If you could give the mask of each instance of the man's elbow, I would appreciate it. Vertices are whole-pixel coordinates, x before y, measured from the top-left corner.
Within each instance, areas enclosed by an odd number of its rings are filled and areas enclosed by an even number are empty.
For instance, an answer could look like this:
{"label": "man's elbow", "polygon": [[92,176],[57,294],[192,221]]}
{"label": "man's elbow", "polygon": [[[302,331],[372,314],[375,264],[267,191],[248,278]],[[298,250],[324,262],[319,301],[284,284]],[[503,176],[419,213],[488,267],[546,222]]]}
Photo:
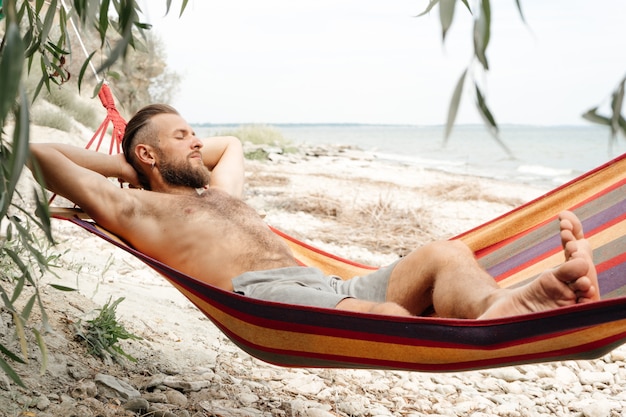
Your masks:
{"label": "man's elbow", "polygon": [[243,156],[243,146],[241,141],[238,137],[234,136],[226,136],[225,138],[227,141],[228,145],[227,145],[229,149],[240,152]]}

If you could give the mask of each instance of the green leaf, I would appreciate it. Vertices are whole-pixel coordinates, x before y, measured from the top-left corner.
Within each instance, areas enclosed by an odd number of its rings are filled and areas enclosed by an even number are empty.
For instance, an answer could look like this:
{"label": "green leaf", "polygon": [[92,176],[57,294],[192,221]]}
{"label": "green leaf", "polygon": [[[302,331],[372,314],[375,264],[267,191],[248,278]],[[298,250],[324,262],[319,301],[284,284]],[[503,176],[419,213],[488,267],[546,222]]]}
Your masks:
{"label": "green leaf", "polygon": [[35,11],[38,15],[39,14],[44,4],[44,0],[36,0],[36,6]]}
{"label": "green leaf", "polygon": [[72,292],[77,291],[77,290],[73,288],[60,285],[56,284],[49,284],[49,285],[57,290],[63,291],[66,292]]}
{"label": "green leaf", "polygon": [[44,339],[40,332],[36,329],[32,329],[33,332],[37,341],[38,346],[40,350],[42,357],[40,369],[40,377],[44,374],[48,364],[48,356],[49,358],[47,347]]}
{"label": "green leaf", "polygon": [[183,0],[180,11],[179,16],[180,17],[182,16],[188,4],[188,0]]}
{"label": "green leaf", "polygon": [[109,24],[109,12],[110,0],[103,0],[100,6],[99,18],[98,25],[98,30],[101,35],[101,47],[104,43],[105,37],[102,36],[102,34],[106,34]]}
{"label": "green leaf", "polygon": [[[0,353],[1,353],[6,356],[11,360],[22,364],[23,364],[27,363],[4,346],[0,343]],[[1,355],[0,358],[1,360]]]}
{"label": "green leaf", "polygon": [[621,115],[622,108],[624,96],[624,85],[626,82],[626,77],[620,83],[615,91],[613,92],[612,97],[611,108],[612,112],[611,121],[611,129],[612,137],[616,137],[620,127],[619,124],[619,119]]}
{"label": "green leaf", "polygon": [[21,315],[21,316],[25,322],[27,322],[30,316],[33,307],[37,297],[37,294],[33,294],[29,299],[29,300],[26,304],[22,310]]}
{"label": "green leaf", "polygon": [[48,8],[40,34],[40,39],[44,40],[48,39],[50,30],[53,24],[57,9],[57,0],[49,0]]}
{"label": "green leaf", "polygon": [[499,130],[496,122],[488,107],[487,107],[485,99],[478,85],[475,85],[475,89],[477,101],[477,107],[481,116],[490,129],[497,133]]}
{"label": "green leaf", "polygon": [[468,0],[461,0],[464,5],[465,5],[467,9],[470,13],[471,14],[473,15],[471,8],[469,4]]}
{"label": "green leaf", "polygon": [[430,0],[430,1],[426,9],[416,17],[420,17],[430,12],[434,6],[438,4],[439,2],[439,0]]}
{"label": "green leaf", "polygon": [[456,0],[440,0],[439,10],[440,14],[440,20],[442,32],[442,41],[444,41],[447,33],[453,21],[456,2]]}
{"label": "green leaf", "polygon": [[[8,159],[9,169],[8,183],[6,193],[7,193],[9,201],[5,202],[5,206],[9,203],[19,180],[20,174],[23,169],[27,159],[29,151],[29,122],[28,99],[23,88],[20,93],[20,102],[15,115],[15,122],[12,151]],[[9,207],[1,207],[3,216]]]}
{"label": "green leaf", "polygon": [[511,158],[515,158],[512,152],[505,143],[501,140],[499,133],[499,128],[493,116],[486,103],[486,101],[479,87],[475,83],[476,100],[477,107],[482,118],[487,127],[489,132],[496,141],[507,154]]}
{"label": "green leaf", "polygon": [[488,61],[486,56],[486,52],[490,39],[491,13],[490,4],[490,0],[481,0],[481,7],[479,15],[474,19],[474,51],[475,55],[485,70],[489,69]]}
{"label": "green leaf", "polygon": [[8,26],[7,31],[4,37],[4,49],[0,55],[0,80],[2,80],[2,88],[0,88],[0,121],[3,125],[10,110],[14,105],[20,83],[24,60],[24,48],[17,24],[11,22]]}
{"label": "green leaf", "polygon": [[21,348],[22,356],[27,363],[28,361],[28,356],[27,341],[25,335],[24,328],[24,324],[20,316],[13,310],[13,320],[15,327],[16,334],[18,338],[19,342]]}
{"label": "green leaf", "polygon": [[40,196],[35,190],[33,194],[36,207],[35,214],[40,221],[37,224],[41,230],[43,230],[49,242],[54,243],[54,239],[52,233],[49,208],[48,202],[43,195]]}
{"label": "green leaf", "polygon": [[22,381],[19,376],[4,359],[0,356],[0,369],[2,369],[6,374],[9,378],[21,387],[26,388],[25,384]]}
{"label": "green leaf", "polygon": [[94,88],[93,93],[92,99],[93,98],[97,97],[102,86],[105,80],[103,79],[101,79],[96,85]]}
{"label": "green leaf", "polygon": [[611,121],[608,117],[602,116],[597,113],[598,107],[594,107],[583,114],[582,117],[590,122],[602,125],[611,126]]}
{"label": "green leaf", "polygon": [[463,90],[464,83],[468,70],[466,69],[462,74],[457,83],[453,93],[451,101],[449,107],[444,138],[444,145],[447,144],[447,141],[452,131],[457,114],[461,99]]}

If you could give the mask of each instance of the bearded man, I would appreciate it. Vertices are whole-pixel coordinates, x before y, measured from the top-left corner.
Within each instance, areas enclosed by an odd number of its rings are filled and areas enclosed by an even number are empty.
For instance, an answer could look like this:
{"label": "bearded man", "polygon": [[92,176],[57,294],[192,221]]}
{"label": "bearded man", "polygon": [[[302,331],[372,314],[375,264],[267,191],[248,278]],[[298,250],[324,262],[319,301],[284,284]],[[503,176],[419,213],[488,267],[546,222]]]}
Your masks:
{"label": "bearded man", "polygon": [[[545,310],[599,299],[597,276],[592,260],[590,246],[584,237],[581,223],[572,212],[562,212],[559,224],[565,262],[556,268],[546,271],[526,286],[514,289],[501,289],[478,264],[469,248],[459,241],[437,241],[416,249],[405,257],[368,275],[345,280],[332,276],[325,276],[319,269],[300,266],[285,243],[271,231],[258,214],[242,200],[244,181],[244,163],[241,142],[235,137],[197,138],[192,128],[171,106],[151,105],[142,109],[129,121],[123,140],[123,154],[113,156],[60,144],[31,144],[32,159],[31,166],[38,165],[50,190],[73,201],[98,223],[143,253],[197,279],[226,290],[261,299],[297,304],[389,315],[419,315],[431,306],[440,317],[469,318],[492,318]],[[109,181],[109,177],[118,178],[130,184],[130,188],[121,188]]]}

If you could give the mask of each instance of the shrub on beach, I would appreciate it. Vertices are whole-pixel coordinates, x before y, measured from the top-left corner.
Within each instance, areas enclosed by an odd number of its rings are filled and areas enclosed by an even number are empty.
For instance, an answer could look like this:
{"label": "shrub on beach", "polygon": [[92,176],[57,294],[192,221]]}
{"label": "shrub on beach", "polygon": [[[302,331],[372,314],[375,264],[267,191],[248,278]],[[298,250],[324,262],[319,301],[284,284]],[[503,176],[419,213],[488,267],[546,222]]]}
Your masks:
{"label": "shrub on beach", "polygon": [[48,127],[60,130],[66,132],[70,132],[73,124],[72,119],[70,116],[59,108],[46,102],[40,101],[33,106],[34,111],[31,114],[31,122],[35,124],[35,125]]}
{"label": "shrub on beach", "polygon": [[96,101],[85,99],[71,89],[55,88],[52,88],[41,95],[43,99],[59,107],[68,116],[74,119],[85,126],[95,130],[99,126],[102,116],[98,114]]}
{"label": "shrub on beach", "polygon": [[236,136],[243,142],[249,142],[258,145],[270,145],[284,147],[290,144],[289,140],[285,138],[280,130],[273,126],[264,124],[253,124],[249,125],[242,125],[233,130],[220,132],[219,135],[225,135]]}
{"label": "shrub on beach", "polygon": [[231,130],[218,132],[219,136],[234,136],[239,138],[244,144],[247,143],[254,145],[251,149],[245,151],[245,158],[253,160],[266,160],[269,154],[275,150],[268,150],[267,147],[275,147],[280,148],[280,153],[287,153],[295,151],[295,147],[289,139],[285,138],[280,130],[274,126],[263,124],[252,124],[248,125],[243,125]]}

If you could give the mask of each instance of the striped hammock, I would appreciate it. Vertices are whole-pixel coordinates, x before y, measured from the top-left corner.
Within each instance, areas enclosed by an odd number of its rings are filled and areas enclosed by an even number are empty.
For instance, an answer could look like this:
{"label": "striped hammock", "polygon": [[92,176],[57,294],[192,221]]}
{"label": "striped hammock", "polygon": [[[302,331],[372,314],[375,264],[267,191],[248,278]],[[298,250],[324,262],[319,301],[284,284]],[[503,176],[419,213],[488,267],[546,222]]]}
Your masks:
{"label": "striped hammock", "polygon": [[[456,237],[466,243],[475,253],[479,261],[504,288],[519,285],[535,278],[540,272],[563,262],[557,220],[558,212],[569,209],[579,216],[594,251],[594,262],[597,266],[602,300],[543,312],[490,320],[465,320],[428,317],[394,317],[341,311],[257,300],[217,288],[193,278],[141,253],[73,210],[56,211],[55,216],[68,220],[132,254],[157,271],[191,301],[233,342],[252,356],[276,365],[293,367],[373,368],[431,372],[460,371],[509,365],[573,359],[590,359],[600,357],[624,342],[626,334],[626,159],[625,154],[506,214]],[[285,240],[303,265],[315,266],[330,274],[349,277],[369,272],[376,267],[354,263],[312,247],[274,228],[275,233]]]}

